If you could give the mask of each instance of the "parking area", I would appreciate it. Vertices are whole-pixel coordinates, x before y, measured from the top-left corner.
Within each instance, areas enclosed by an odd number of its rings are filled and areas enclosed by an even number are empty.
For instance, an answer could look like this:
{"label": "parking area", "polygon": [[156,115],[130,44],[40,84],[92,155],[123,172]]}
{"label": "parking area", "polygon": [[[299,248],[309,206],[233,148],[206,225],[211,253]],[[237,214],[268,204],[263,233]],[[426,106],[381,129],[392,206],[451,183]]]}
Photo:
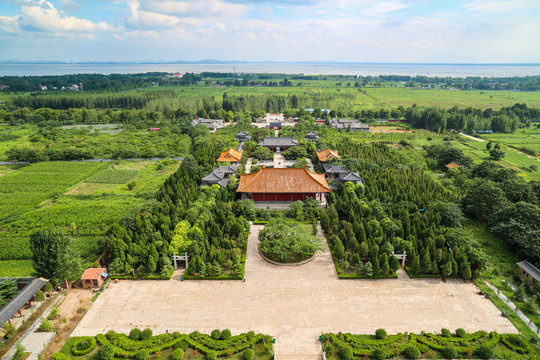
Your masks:
{"label": "parking area", "polygon": [[248,242],[245,281],[122,281],[112,286],[101,295],[74,331],[72,336],[96,335],[111,330],[128,333],[133,327],[153,328],[155,334],[170,331],[190,332],[196,330],[209,333],[214,329],[230,329],[234,334],[252,330],[272,335],[276,338],[276,354],[282,357],[314,359],[321,352],[317,337],[324,332],[372,333],[378,328],[385,328],[388,333],[429,331],[438,332],[443,328],[454,330],[461,327],[468,331],[482,330],[508,333],[517,331],[490,301],[478,295],[475,285],[458,280],[450,280],[445,283],[438,279],[410,279],[401,271],[399,279],[371,280],[338,280],[328,249],[319,253],[310,263],[296,267],[271,265],[261,258],[257,249],[257,233],[263,226],[253,226]]}

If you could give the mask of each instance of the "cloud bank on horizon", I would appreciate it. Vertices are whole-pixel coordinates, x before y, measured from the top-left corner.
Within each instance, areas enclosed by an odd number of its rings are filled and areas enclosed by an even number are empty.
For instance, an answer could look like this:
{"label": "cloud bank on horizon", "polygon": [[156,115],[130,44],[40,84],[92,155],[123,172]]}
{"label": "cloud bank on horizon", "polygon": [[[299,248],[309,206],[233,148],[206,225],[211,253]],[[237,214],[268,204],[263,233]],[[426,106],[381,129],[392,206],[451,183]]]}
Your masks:
{"label": "cloud bank on horizon", "polygon": [[350,62],[515,63],[540,62],[540,1],[536,0],[384,0],[380,1],[366,0],[0,0],[0,60],[136,61],[198,60],[205,59],[263,61],[345,61]]}

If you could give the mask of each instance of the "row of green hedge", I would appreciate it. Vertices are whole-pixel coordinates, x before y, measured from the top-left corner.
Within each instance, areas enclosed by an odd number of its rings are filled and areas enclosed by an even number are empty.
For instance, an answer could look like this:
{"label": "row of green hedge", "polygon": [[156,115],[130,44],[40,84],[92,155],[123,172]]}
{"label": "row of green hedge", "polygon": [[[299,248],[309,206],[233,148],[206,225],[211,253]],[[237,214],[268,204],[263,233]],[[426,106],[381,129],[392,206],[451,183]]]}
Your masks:
{"label": "row of green hedge", "polygon": [[[419,335],[413,333],[409,335],[401,333],[382,339],[359,338],[351,334],[324,334],[320,337],[326,350],[330,353],[337,351],[342,359],[349,360],[354,356],[369,357],[379,359],[392,358],[400,354],[405,353],[407,357],[417,359],[408,353],[420,355],[426,353],[431,349],[445,354],[454,354],[468,355],[475,354],[482,359],[486,352],[491,352],[496,345],[501,343],[511,350],[519,354],[528,354],[532,352],[532,348],[522,336],[517,334],[505,334],[501,335],[496,332],[487,333],[483,331],[478,331],[470,334],[465,334],[461,337],[454,337],[442,336],[429,333],[423,333]],[[413,352],[409,347],[414,347]]]}
{"label": "row of green hedge", "polygon": [[330,247],[330,250],[332,257],[336,270],[339,279],[383,279],[398,278],[398,276],[396,272],[393,273],[388,275],[378,275],[376,276],[374,275],[370,277],[358,274],[345,274],[343,273],[338,261],[336,257],[334,256],[332,247]]}
{"label": "row of green hedge", "polygon": [[174,269],[171,269],[165,276],[159,275],[110,275],[111,280],[112,279],[129,280],[139,280],[137,279],[146,280],[170,280],[174,272]]}
{"label": "row of green hedge", "polygon": [[[109,331],[106,335],[98,334],[95,338],[88,338],[94,340],[94,349],[96,338],[101,346],[109,344],[113,346],[115,356],[121,358],[135,358],[139,352],[143,350],[151,354],[170,348],[185,350],[190,347],[206,355],[215,356],[224,356],[241,352],[247,349],[251,349],[257,344],[265,339],[265,335],[250,332],[234,336],[226,340],[217,340],[207,335],[194,332],[189,335],[178,332],[154,336],[146,340],[133,340],[124,334]],[[72,347],[72,354],[78,356],[73,350],[80,341],[79,341]],[[267,342],[272,343],[271,337],[267,337]],[[85,353],[90,353],[93,349]]]}

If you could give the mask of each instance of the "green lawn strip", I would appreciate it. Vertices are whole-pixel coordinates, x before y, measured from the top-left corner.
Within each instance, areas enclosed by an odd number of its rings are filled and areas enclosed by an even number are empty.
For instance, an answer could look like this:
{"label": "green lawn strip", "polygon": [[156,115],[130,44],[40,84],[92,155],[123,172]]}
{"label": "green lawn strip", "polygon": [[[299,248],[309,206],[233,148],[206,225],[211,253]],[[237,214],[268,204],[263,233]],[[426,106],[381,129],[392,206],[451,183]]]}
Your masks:
{"label": "green lawn strip", "polygon": [[[493,290],[487,286],[483,280],[479,279],[474,281],[477,286],[482,292],[490,294],[490,299],[493,304],[502,312],[504,311],[506,313],[509,320],[516,328],[520,333],[524,335],[525,339],[529,340],[533,337],[539,337],[536,333],[530,329],[524,321],[515,314],[515,312],[498,297]],[[538,345],[530,344],[536,353],[540,353],[540,348]]]}

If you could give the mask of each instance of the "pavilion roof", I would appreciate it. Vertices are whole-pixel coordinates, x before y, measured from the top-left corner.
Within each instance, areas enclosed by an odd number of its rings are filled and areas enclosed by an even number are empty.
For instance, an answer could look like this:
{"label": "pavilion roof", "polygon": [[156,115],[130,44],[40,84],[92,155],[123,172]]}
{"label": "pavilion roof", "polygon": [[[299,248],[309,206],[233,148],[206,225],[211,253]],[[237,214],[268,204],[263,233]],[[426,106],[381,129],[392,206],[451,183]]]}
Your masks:
{"label": "pavilion roof", "polygon": [[298,145],[298,141],[293,139],[293,137],[264,137],[264,139],[260,141],[258,145],[261,146],[272,146],[276,147],[285,146],[296,146]]}
{"label": "pavilion roof", "polygon": [[262,167],[258,172],[240,176],[240,182],[237,192],[246,193],[311,193],[332,192],[323,174],[318,174],[310,171],[305,168],[268,168]]}
{"label": "pavilion roof", "polygon": [[328,161],[330,159],[336,158],[340,158],[340,156],[338,154],[337,150],[332,150],[328,148],[325,149],[320,151],[316,151],[317,156],[319,159],[319,161],[324,162]]}
{"label": "pavilion roof", "polygon": [[29,301],[34,297],[39,290],[49,281],[43,278],[36,278],[30,283],[26,286],[13,298],[3,307],[0,310],[0,324],[7,322],[15,314]]}
{"label": "pavilion roof", "polygon": [[217,161],[222,162],[239,162],[241,159],[243,152],[244,151],[238,151],[234,149],[232,147],[227,150],[221,152],[220,156],[217,160]]}

